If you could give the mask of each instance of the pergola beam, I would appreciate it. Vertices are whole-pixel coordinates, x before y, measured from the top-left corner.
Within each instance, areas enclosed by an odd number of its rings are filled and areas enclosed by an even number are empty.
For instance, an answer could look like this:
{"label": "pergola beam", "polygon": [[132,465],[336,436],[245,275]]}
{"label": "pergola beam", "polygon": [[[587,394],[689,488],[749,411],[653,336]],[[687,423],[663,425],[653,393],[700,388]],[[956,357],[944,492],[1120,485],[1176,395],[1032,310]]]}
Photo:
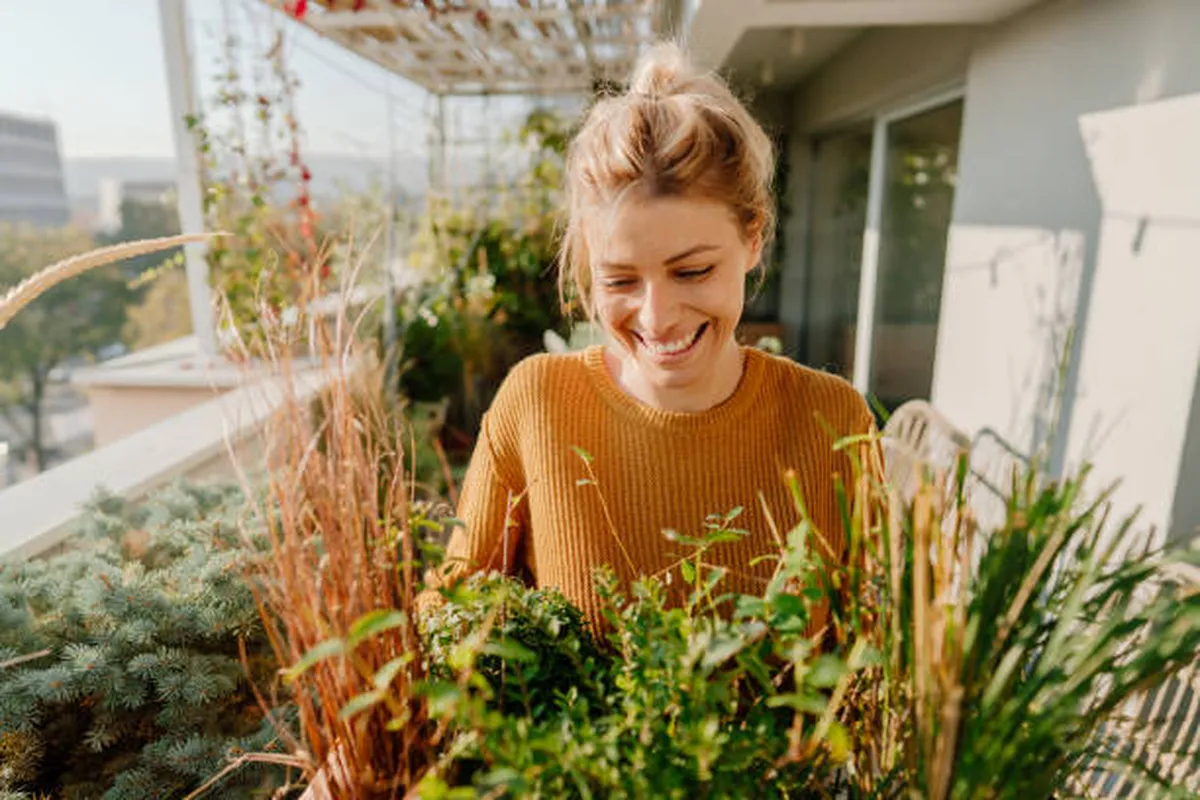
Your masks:
{"label": "pergola beam", "polygon": [[[394,29],[406,24],[440,24],[441,20],[474,19],[477,9],[454,9],[438,12],[435,20],[426,10],[396,8],[392,9],[365,9],[361,11],[329,11],[313,14],[308,24],[319,30]],[[583,19],[613,19],[638,16],[649,13],[651,4],[645,1],[613,6],[597,6],[522,8],[482,9],[491,24],[553,22],[576,14]]]}

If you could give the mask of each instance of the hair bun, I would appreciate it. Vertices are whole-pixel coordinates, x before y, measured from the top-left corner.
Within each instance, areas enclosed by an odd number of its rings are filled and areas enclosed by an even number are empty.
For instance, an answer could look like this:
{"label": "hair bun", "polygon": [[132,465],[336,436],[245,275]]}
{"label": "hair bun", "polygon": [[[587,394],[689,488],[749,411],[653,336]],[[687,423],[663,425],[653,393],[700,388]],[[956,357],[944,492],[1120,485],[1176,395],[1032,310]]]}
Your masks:
{"label": "hair bun", "polygon": [[667,96],[678,93],[695,77],[695,70],[681,48],[672,42],[660,42],[644,53],[640,58],[634,72],[629,89],[631,93],[655,96]]}

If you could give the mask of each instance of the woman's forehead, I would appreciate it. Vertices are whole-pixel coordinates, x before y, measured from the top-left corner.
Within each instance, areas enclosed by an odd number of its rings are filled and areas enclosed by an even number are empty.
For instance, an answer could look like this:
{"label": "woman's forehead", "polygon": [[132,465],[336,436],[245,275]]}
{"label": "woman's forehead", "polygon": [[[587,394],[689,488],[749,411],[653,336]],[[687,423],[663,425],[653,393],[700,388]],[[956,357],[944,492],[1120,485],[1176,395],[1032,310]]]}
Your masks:
{"label": "woman's forehead", "polygon": [[709,199],[683,196],[662,197],[630,197],[623,202],[589,215],[585,228],[594,264],[626,264],[665,263],[691,250],[714,250],[738,239],[737,225],[731,210],[724,204]]}

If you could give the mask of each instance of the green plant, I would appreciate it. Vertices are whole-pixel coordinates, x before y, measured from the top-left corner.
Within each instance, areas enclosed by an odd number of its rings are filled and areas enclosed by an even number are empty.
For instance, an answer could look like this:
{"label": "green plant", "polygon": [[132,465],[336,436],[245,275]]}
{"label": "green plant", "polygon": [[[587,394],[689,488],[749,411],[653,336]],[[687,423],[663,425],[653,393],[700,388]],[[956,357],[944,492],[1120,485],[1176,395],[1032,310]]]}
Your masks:
{"label": "green plant", "polygon": [[[904,767],[896,776],[927,798],[1022,798],[1074,795],[1091,770],[1123,766],[1122,743],[1100,735],[1104,726],[1116,722],[1126,703],[1191,663],[1200,647],[1200,597],[1193,587],[1181,593],[1164,580],[1174,564],[1200,563],[1200,553],[1151,550],[1148,545],[1119,552],[1138,539],[1132,516],[1110,526],[1106,491],[1087,501],[1087,471],[1050,482],[1036,468],[1011,480],[1005,524],[993,531],[977,531],[963,499],[968,474],[965,465],[946,483],[923,486],[899,527],[886,527],[880,549],[884,565],[882,630],[887,631],[888,670],[876,688],[906,710],[909,728],[903,736]],[[1135,765],[1142,794],[1168,794],[1172,782],[1149,761]],[[1133,729],[1169,721],[1133,721]]]}
{"label": "green plant", "polygon": [[451,602],[439,607],[419,621],[430,680],[448,682],[470,662],[477,674],[485,680],[500,712],[542,719],[558,704],[558,692],[568,686],[587,697],[598,697],[600,690],[596,682],[602,675],[601,654],[580,611],[553,590],[528,588],[514,579],[494,573],[477,573],[453,589]]}
{"label": "green plant", "polygon": [[226,231],[230,235],[211,242],[206,255],[214,290],[224,299],[231,325],[244,337],[261,337],[263,326],[278,318],[286,308],[302,308],[334,287],[332,251],[324,240],[311,192],[312,175],[300,152],[301,130],[295,111],[295,93],[299,83],[286,61],[283,29],[271,30],[271,45],[260,61],[254,61],[248,80],[239,60],[241,41],[230,32],[223,39],[213,106],[205,115],[188,117],[187,124],[197,141],[204,167],[204,211],[208,229]]}
{"label": "green plant", "polygon": [[[253,554],[243,538],[245,500],[230,488],[178,485],[134,506],[114,498],[98,500],[87,515],[79,538],[63,555],[0,567],[0,750],[0,789],[51,792],[62,798],[181,798],[243,753],[282,751],[276,726],[287,724],[288,712],[282,707],[274,723],[266,719],[248,681],[267,686],[274,668],[251,592],[242,574]],[[283,781],[273,768],[252,764],[230,774],[221,784],[225,796],[251,796],[256,788]]]}
{"label": "green plant", "polygon": [[[1045,798],[1076,795],[1091,771],[1121,763],[1121,751],[1100,735],[1126,702],[1190,663],[1200,645],[1200,600],[1195,590],[1145,594],[1173,563],[1197,563],[1197,554],[1141,550],[1120,561],[1108,541],[1129,542],[1132,520],[1109,530],[1104,495],[1084,503],[1087,472],[1052,482],[1036,469],[1013,478],[1004,525],[986,534],[975,527],[967,500],[968,470],[923,486],[912,504],[901,506],[878,479],[872,449],[857,450],[859,479],[840,490],[851,543],[849,563],[832,564],[821,557],[821,534],[806,520],[787,535],[772,582],[761,597],[721,595],[721,571],[704,563],[706,550],[738,534],[737,511],[712,517],[702,538],[670,537],[691,552],[665,571],[623,587],[603,571],[595,582],[607,611],[606,649],[578,680],[545,680],[540,670],[570,676],[577,642],[556,640],[549,653],[505,632],[505,613],[523,621],[533,594],[510,581],[478,576],[430,620],[429,631],[445,620],[454,622],[427,651],[439,654],[427,681],[408,688],[425,699],[439,757],[418,784],[422,798],[492,792],[532,797],[643,796],[647,797],[842,796],[858,798]],[[1150,761],[1138,764],[1145,793],[1169,794],[1172,789]],[[667,602],[667,585],[681,579],[691,592],[682,607]],[[809,631],[815,606],[827,603],[832,614],[826,631]]]}
{"label": "green plant", "polygon": [[[609,616],[600,651],[594,650],[580,614],[552,592],[532,590],[496,575],[475,575],[448,593],[448,602],[422,621],[431,673],[421,693],[428,698],[430,717],[446,732],[440,760],[418,786],[422,797],[458,796],[452,786],[532,797],[621,796],[683,797],[699,792],[709,797],[782,796],[837,784],[836,768],[846,760],[847,734],[836,714],[852,676],[876,660],[867,641],[852,642],[844,652],[822,652],[809,624],[821,592],[794,593],[796,582],[812,586],[820,561],[803,543],[809,531],[798,528],[764,597],[735,597],[718,594],[722,571],[705,564],[706,552],[737,536],[738,510],[711,518],[703,537],[670,536],[672,542],[691,551],[665,572],[622,588],[608,571],[597,573],[596,584]],[[692,589],[684,607],[671,606],[666,588],[677,579]]]}
{"label": "green plant", "polygon": [[515,183],[487,196],[466,195],[456,202],[444,197],[430,196],[416,226],[408,261],[424,279],[398,308],[404,366],[400,379],[401,394],[418,401],[433,401],[450,396],[449,423],[465,435],[464,450],[477,429],[479,419],[507,370],[519,359],[541,349],[545,330],[567,333],[567,321],[560,307],[553,271],[556,255],[555,227],[557,223],[566,135],[562,120],[545,111],[531,113],[517,134],[528,163]]}

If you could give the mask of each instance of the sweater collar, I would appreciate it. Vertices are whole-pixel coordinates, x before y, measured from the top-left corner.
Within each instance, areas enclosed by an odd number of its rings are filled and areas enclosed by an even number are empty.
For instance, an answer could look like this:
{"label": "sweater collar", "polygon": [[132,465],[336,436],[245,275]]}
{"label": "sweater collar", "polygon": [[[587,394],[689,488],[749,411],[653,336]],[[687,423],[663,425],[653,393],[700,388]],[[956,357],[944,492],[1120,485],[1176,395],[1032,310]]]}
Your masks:
{"label": "sweater collar", "polygon": [[605,362],[604,345],[594,345],[583,351],[583,360],[592,383],[607,403],[623,416],[653,427],[683,430],[694,430],[729,421],[753,407],[759,396],[767,355],[756,348],[742,346],[743,368],[741,377],[733,393],[720,404],[699,412],[668,411],[652,407],[626,393],[611,375]]}

